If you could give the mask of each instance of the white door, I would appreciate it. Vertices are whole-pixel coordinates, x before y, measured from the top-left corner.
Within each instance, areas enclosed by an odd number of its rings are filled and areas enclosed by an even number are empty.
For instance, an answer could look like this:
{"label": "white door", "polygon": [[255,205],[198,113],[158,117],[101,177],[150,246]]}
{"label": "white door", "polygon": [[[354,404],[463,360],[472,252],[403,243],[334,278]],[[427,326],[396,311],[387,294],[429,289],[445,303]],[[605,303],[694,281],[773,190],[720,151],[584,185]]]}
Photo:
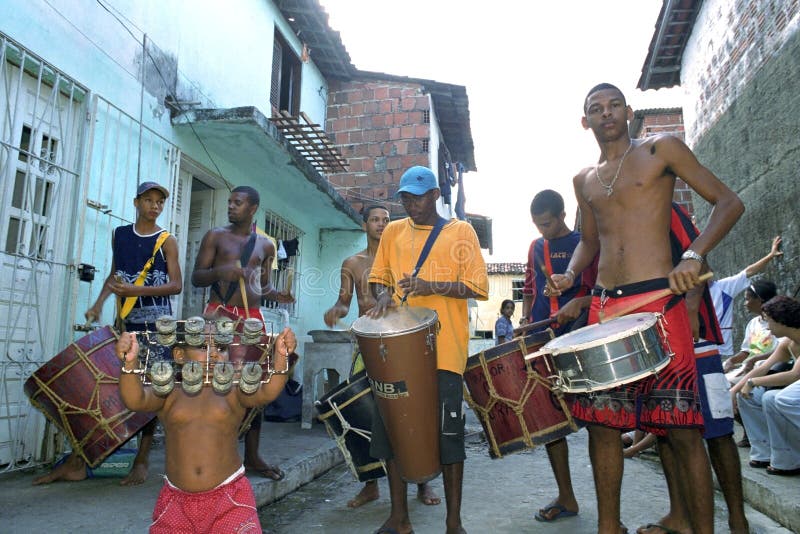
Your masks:
{"label": "white door", "polygon": [[184,276],[183,307],[183,318],[201,314],[208,299],[209,288],[198,288],[193,286],[191,282],[191,276],[196,258],[200,248],[201,241],[206,232],[214,226],[215,214],[215,189],[204,189],[192,191],[187,237],[187,241],[185,261],[186,269]]}

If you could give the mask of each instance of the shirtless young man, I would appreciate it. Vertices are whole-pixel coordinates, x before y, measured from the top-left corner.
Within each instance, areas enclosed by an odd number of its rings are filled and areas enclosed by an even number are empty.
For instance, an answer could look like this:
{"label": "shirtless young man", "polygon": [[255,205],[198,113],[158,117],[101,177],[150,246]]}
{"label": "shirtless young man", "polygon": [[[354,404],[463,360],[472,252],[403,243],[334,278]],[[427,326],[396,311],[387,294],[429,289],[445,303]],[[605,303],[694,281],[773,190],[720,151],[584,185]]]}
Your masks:
{"label": "shirtless young man", "polygon": [[[244,318],[248,315],[262,320],[260,305],[262,299],[285,303],[295,301],[290,293],[279,292],[269,283],[275,248],[270,240],[253,232],[253,220],[260,203],[259,193],[250,186],[239,186],[232,190],[228,203],[229,226],[210,229],[202,239],[191,280],[196,287],[211,287],[211,295],[204,314],[210,316],[221,314]],[[259,455],[261,416],[256,416],[245,436],[245,468],[272,480],[281,480],[285,475],[279,467],[268,465]],[[240,280],[244,281],[249,311],[244,308],[245,301],[240,290]],[[252,252],[246,262],[240,264],[245,247],[252,247]]]}
{"label": "shirtless young man", "polygon": [[[576,273],[582,272],[599,252],[598,278],[592,301],[589,322],[597,322],[602,308],[609,315],[644,294],[669,287],[676,296],[696,286],[704,257],[728,232],[745,209],[737,196],[696,159],[691,150],[679,139],[664,134],[637,141],[629,138],[628,123],[634,116],[621,91],[611,84],[600,84],[590,90],[584,103],[583,127],[592,130],[601,150],[598,164],[583,169],[572,179],[582,218],[581,239],[565,273],[552,276],[559,290],[572,286]],[[666,436],[666,441],[678,462],[693,533],[713,532],[713,509],[711,471],[700,433],[703,423],[698,404],[691,328],[683,299],[668,297],[636,311],[665,312],[669,342],[675,355],[658,376],[593,395],[578,395],[572,407],[573,416],[588,424],[590,452],[598,502],[599,533],[626,531],[620,520],[620,495],[623,466],[621,431],[637,427]],[[704,231],[694,240],[678,265],[673,268],[669,238],[671,203],[676,175],[685,181],[694,191],[714,206]],[[641,415],[637,421],[636,401],[642,399]]]}
{"label": "shirtless young man", "polygon": [[[166,396],[157,396],[150,386],[144,386],[134,370],[138,367],[138,344],[135,333],[124,333],[116,345],[116,351],[122,362],[123,369],[119,384],[121,397],[126,407],[134,411],[156,412],[164,427],[166,452],[166,475],[164,485],[154,508],[150,534],[192,531],[213,532],[262,532],[251,485],[244,475],[244,468],[238,450],[238,429],[247,409],[263,406],[276,398],[284,387],[288,375],[276,374],[252,394],[245,394],[237,387],[225,394],[216,393],[212,387],[202,387],[199,393],[189,395],[178,385]],[[212,361],[227,361],[227,353],[214,346],[213,336],[209,334],[206,347],[174,346],[173,353],[176,362],[193,360],[203,362],[210,357]],[[276,338],[274,348],[274,368],[285,368],[289,354],[296,349],[295,335],[287,328]]]}
{"label": "shirtless young man", "polygon": [[[367,236],[367,248],[345,259],[341,267],[341,283],[337,303],[325,312],[324,319],[326,325],[333,328],[339,319],[348,315],[354,290],[357,298],[359,317],[374,306],[375,302],[369,287],[369,275],[383,230],[390,221],[390,215],[388,209],[380,205],[373,205],[365,207],[363,217],[364,221],[363,226]],[[347,503],[348,507],[355,508],[379,498],[379,489],[377,480],[366,481],[360,492]],[[426,505],[437,505],[442,501],[435,493],[428,483],[418,484],[417,498]],[[363,363],[359,357],[354,366],[354,372],[363,369]]]}

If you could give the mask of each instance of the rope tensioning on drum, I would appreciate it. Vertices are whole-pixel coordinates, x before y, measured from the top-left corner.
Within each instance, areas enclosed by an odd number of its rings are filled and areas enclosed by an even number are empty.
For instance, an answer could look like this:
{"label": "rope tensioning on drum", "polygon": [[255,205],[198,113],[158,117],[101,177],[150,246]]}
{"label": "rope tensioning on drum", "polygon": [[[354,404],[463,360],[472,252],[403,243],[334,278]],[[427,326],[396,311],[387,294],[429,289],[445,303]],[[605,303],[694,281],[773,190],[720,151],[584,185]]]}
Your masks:
{"label": "rope tensioning on drum", "polygon": [[[351,426],[341,413],[339,404],[330,401],[331,410],[322,416],[318,416],[323,422],[330,436],[335,442],[342,453],[353,475],[358,479],[359,474],[351,455],[346,446],[346,435],[350,431],[370,441],[372,432]],[[342,432],[341,436],[337,436],[333,430],[328,420],[330,412],[334,413],[338,419],[342,427]],[[341,408],[344,408],[362,396],[363,395],[357,395],[341,404]],[[379,464],[386,470],[385,462],[379,459]],[[370,470],[378,467],[378,462],[373,467],[367,466]],[[366,390],[361,394],[370,392]]]}
{"label": "rope tensioning on drum", "polygon": [[[111,376],[100,370],[83,350],[76,346],[76,359],[61,369],[45,382],[36,375],[32,376],[41,393],[46,396],[58,411],[59,419],[52,417],[40,402],[31,397],[32,404],[65,433],[73,447],[88,464],[92,464],[86,456],[83,449],[95,432],[99,427],[106,435],[118,438],[110,429],[136,414],[127,409],[109,418],[104,418],[100,404],[100,386],[119,384],[119,379]],[[89,400],[88,407],[80,407],[70,403],[59,397],[49,385],[73,369],[79,363],[84,363],[95,381]],[[72,430],[68,415],[87,415],[98,423],[94,426],[89,428],[85,438],[79,441]],[[117,342],[114,337],[105,342],[92,348],[92,353],[113,342]]]}
{"label": "rope tensioning on drum", "polygon": [[[492,381],[487,378],[486,382],[489,392],[489,401],[485,407],[479,406],[470,395],[465,385],[464,387],[465,399],[472,408],[483,415],[484,420],[488,420],[488,415],[497,403],[501,402],[509,407],[516,415],[523,434],[522,438],[524,443],[530,447],[534,446],[532,438],[552,432],[553,426],[533,433],[528,430],[523,414],[527,402],[537,386],[545,387],[550,391],[550,381],[539,374],[530,363],[526,361],[526,382],[519,400],[510,399],[499,395]],[[501,457],[500,450],[491,425],[484,425],[489,435],[489,439],[492,449],[496,456]],[[479,356],[479,361],[485,378],[492,376],[483,352]],[[563,394],[558,393],[556,398],[562,409],[567,412],[566,406],[563,400]],[[520,339],[517,343],[522,354],[526,352],[525,340]],[[571,426],[577,431],[574,422],[568,421],[555,427]]]}

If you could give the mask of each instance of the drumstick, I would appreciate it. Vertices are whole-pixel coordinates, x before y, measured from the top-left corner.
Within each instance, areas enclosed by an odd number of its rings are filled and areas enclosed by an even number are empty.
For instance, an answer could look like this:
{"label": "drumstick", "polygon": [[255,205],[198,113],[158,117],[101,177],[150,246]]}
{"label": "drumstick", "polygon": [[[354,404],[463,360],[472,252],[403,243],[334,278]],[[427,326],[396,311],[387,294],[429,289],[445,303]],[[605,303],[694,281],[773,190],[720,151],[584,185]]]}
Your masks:
{"label": "drumstick", "polygon": [[[249,309],[244,277],[240,276],[238,281],[239,283],[239,287],[245,311],[246,318],[248,319],[250,318],[249,313]],[[241,261],[237,259],[236,262],[236,268],[242,268]]]}
{"label": "drumstick", "polygon": [[513,331],[514,336],[516,337],[523,334],[529,330],[541,327],[546,326],[553,322],[557,318],[554,316],[536,322],[527,324],[523,326],[516,328]]}
{"label": "drumstick", "polygon": [[[602,323],[615,318],[627,315],[636,310],[674,293],[668,288],[642,296],[625,307],[613,313],[606,317],[602,309],[599,313],[599,322]],[[708,272],[698,277],[698,282],[702,283],[707,281],[713,277],[713,272]]]}
{"label": "drumstick", "polygon": [[539,266],[542,272],[544,273],[548,283],[555,288],[557,287],[554,282],[545,264],[540,262]]}

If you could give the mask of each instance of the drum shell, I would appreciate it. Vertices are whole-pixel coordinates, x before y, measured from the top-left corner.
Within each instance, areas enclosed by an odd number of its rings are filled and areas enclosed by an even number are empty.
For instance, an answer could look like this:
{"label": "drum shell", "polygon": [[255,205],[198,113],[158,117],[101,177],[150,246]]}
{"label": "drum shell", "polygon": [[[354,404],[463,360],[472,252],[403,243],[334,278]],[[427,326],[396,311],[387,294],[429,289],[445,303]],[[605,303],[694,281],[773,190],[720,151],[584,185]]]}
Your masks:
{"label": "drum shell", "polygon": [[[583,393],[608,389],[636,381],[651,375],[665,367],[669,362],[669,353],[665,348],[656,323],[649,327],[635,332],[627,336],[584,347],[561,348],[556,353],[544,355],[550,360],[552,366],[561,377],[566,393]],[[595,324],[583,328],[599,328],[603,324]]]}
{"label": "drum shell", "polygon": [[[152,413],[132,412],[125,408],[119,393],[120,362],[113,349],[117,338],[111,327],[106,326],[83,336],[42,366],[25,382],[24,389],[32,404],[69,437],[73,450],[81,456],[90,467],[95,467],[133,436],[156,416]],[[67,409],[58,409],[63,404],[67,404]]]}
{"label": "drum shell", "polygon": [[[378,409],[365,371],[361,371],[329,392],[315,403],[319,420],[323,422],[330,435],[335,439],[343,438],[343,444],[346,451],[342,451],[346,461],[357,480],[364,482],[382,477],[386,474],[383,462],[369,455],[370,444],[371,426]],[[334,410],[334,406],[351,428],[345,433],[342,422]]]}
{"label": "drum shell", "polygon": [[374,396],[403,479],[411,483],[424,483],[436,477],[441,471],[440,459],[437,360],[435,337],[438,319],[434,312],[432,321],[421,325],[416,329],[397,334],[388,333],[386,337],[373,337],[360,334],[357,328],[358,320],[352,327],[361,352]]}
{"label": "drum shell", "polygon": [[[468,401],[473,408],[484,429],[492,458],[498,458],[559,439],[577,430],[567,406],[563,399],[551,392],[548,379],[549,373],[543,360],[537,359],[525,362],[524,356],[535,351],[552,338],[550,330],[510,341],[469,357],[464,377]],[[520,414],[514,411],[514,406],[522,404]],[[490,382],[497,396],[493,397],[489,387]],[[529,390],[529,395],[523,404],[523,398]]]}

